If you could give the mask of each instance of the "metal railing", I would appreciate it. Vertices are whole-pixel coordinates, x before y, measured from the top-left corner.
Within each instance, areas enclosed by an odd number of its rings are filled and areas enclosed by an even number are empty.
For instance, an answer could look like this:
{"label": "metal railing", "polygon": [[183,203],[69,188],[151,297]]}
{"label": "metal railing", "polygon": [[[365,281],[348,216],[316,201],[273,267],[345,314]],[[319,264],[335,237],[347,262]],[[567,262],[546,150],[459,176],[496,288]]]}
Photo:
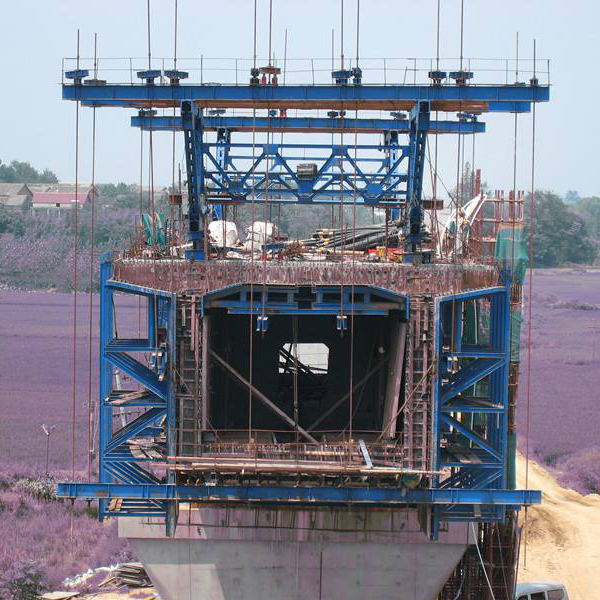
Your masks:
{"label": "metal railing", "polygon": [[[511,85],[516,82],[529,83],[534,77],[543,85],[550,85],[550,60],[539,58],[462,58],[439,58],[372,58],[360,58],[358,65],[362,72],[362,85],[430,85],[432,81],[429,75],[431,71],[442,71],[448,75],[442,79],[442,84],[455,85],[450,73],[461,71],[474,74],[467,82],[472,85]],[[137,75],[138,71],[161,70],[161,76],[155,80],[157,84],[170,85],[170,81],[165,72],[173,69],[174,62],[172,57],[153,57],[149,65],[147,57],[103,57],[95,59],[88,57],[67,57],[62,60],[62,83],[69,83],[64,74],[77,68],[89,70],[89,77],[105,81],[110,84],[140,85],[146,82]],[[177,70],[188,73],[188,78],[182,80],[181,84],[210,85],[249,85],[253,60],[246,58],[219,58],[199,56],[177,58]],[[278,78],[278,85],[332,85],[332,72],[341,68],[337,60],[332,64],[332,58],[289,58],[275,60],[274,65],[282,70]],[[343,67],[349,71],[357,67],[355,59],[350,59]],[[266,66],[269,59],[259,58],[256,63],[257,67]]]}

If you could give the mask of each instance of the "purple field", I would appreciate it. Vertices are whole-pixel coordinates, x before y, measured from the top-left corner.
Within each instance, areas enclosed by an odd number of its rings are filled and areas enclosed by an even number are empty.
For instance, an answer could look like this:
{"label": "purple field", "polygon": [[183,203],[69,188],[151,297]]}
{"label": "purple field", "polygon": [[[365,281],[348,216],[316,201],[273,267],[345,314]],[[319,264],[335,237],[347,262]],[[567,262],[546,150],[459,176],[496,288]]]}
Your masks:
{"label": "purple field", "polygon": [[[595,271],[558,270],[538,270],[534,273],[532,315],[531,388],[529,408],[529,453],[539,461],[558,470],[560,482],[583,493],[600,492],[600,389],[598,381],[600,374],[600,271]],[[521,371],[517,417],[520,450],[525,451],[527,432],[527,326],[524,322],[521,340]]]}
{"label": "purple field", "polygon": [[[48,585],[56,585],[66,576],[121,559],[128,550],[123,543],[117,543],[114,523],[100,524],[79,510],[73,519],[76,542],[75,552],[70,554],[70,517],[67,505],[44,501],[23,492],[22,477],[44,474],[46,441],[41,423],[57,427],[51,439],[50,472],[60,479],[70,477],[72,450],[72,295],[58,293],[0,290],[0,458],[0,573],[34,560],[44,571]],[[523,323],[521,347],[521,374],[517,415],[520,450],[525,451],[528,430],[530,455],[556,470],[562,483],[584,493],[600,490],[600,419],[598,415],[600,356],[600,271],[541,270],[534,275],[531,391],[527,429],[527,322]],[[88,296],[80,293],[78,315],[76,390],[76,468],[79,479],[87,476],[88,330]],[[137,301],[120,308],[119,334],[135,336],[138,320]],[[97,295],[95,298],[92,374],[92,395],[97,397]],[[20,536],[7,535],[18,530]]]}
{"label": "purple field", "polygon": [[[95,567],[112,564],[132,558],[127,543],[116,540],[116,522],[100,523],[85,513],[85,506],[76,505],[72,515],[70,505],[49,501],[31,494],[27,482],[45,480],[46,438],[41,427],[43,423],[56,428],[51,436],[49,471],[59,479],[70,479],[72,456],[72,295],[58,293],[0,290],[0,458],[0,598],[11,597],[7,582],[24,579],[39,571],[46,586],[56,589],[63,579]],[[79,293],[78,317],[76,391],[76,477],[87,478],[87,460],[88,434],[87,425],[89,344],[88,339],[88,296]],[[97,398],[98,368],[97,317],[93,320],[92,395]],[[124,306],[123,318],[137,327],[137,304]],[[71,524],[73,528],[73,547],[71,543]]]}
{"label": "purple field", "polygon": [[[28,468],[45,468],[46,437],[41,428],[42,423],[56,427],[51,437],[50,470],[70,468],[72,457],[72,417],[73,295],[59,293],[0,290],[0,405],[2,412],[0,423],[0,451],[4,464],[22,465]],[[87,420],[89,369],[89,303],[87,294],[82,293],[78,295],[76,386],[76,469],[87,468]],[[95,294],[92,347],[92,396],[97,399],[98,387],[98,330],[97,313],[99,298]],[[118,310],[127,323],[117,325],[137,326],[137,303],[131,302]]]}

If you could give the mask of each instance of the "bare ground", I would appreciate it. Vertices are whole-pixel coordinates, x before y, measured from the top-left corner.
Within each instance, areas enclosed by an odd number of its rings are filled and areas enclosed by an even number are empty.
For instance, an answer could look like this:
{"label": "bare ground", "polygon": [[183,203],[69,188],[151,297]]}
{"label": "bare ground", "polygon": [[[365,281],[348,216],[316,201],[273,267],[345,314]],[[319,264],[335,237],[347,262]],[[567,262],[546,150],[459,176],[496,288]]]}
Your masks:
{"label": "bare ground", "polygon": [[[528,488],[542,490],[542,504],[528,509],[526,518],[523,510],[520,517],[524,528],[520,554],[519,581],[556,581],[566,584],[570,600],[589,600],[599,597],[600,571],[600,495],[594,494],[583,496],[575,491],[561,487],[550,473],[530,460]],[[517,465],[518,488],[525,488],[525,459],[519,454]]]}

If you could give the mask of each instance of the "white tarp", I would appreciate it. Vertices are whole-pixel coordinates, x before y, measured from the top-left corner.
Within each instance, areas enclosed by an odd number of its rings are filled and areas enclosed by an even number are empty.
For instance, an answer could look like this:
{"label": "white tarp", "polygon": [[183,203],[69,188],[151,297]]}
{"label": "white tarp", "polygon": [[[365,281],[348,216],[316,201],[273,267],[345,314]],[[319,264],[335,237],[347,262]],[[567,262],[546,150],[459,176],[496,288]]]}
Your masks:
{"label": "white tarp", "polygon": [[247,237],[243,247],[248,251],[260,251],[262,245],[270,242],[276,234],[276,228],[274,224],[269,222],[256,221],[246,229],[247,233]]}
{"label": "white tarp", "polygon": [[463,243],[467,241],[472,226],[479,211],[487,199],[487,195],[479,194],[459,209],[457,214],[456,208],[450,212],[445,221],[440,228],[440,233],[438,245],[438,255],[443,256],[451,239],[453,240],[457,227],[459,234],[457,240],[452,243],[453,251],[461,254]]}
{"label": "white tarp", "polygon": [[234,222],[228,221],[217,220],[209,223],[208,227],[210,242],[213,246],[220,247],[232,247],[236,245],[238,241],[238,233],[236,225]]}

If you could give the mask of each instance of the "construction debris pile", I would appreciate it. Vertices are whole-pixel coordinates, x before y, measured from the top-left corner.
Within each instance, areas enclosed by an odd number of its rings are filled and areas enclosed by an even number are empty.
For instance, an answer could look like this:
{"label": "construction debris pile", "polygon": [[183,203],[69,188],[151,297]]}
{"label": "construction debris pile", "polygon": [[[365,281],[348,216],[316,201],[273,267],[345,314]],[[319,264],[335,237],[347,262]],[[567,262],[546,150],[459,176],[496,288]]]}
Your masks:
{"label": "construction debris pile", "polygon": [[387,224],[377,224],[362,226],[358,226],[354,228],[332,229],[320,228],[308,239],[299,242],[304,250],[322,252],[341,250],[358,251],[364,251],[384,246],[391,247],[397,247],[400,239],[399,223],[389,223]]}
{"label": "construction debris pile", "polygon": [[[392,260],[402,255],[401,244],[403,237],[403,225],[401,221],[337,228],[319,228],[307,239],[289,239],[281,235],[276,226],[271,222],[256,221],[246,228],[246,238],[243,242],[238,239],[237,225],[229,221],[214,221],[209,224],[209,237],[212,248],[218,251],[226,249],[225,259],[249,259],[252,253],[274,258],[302,258],[308,260],[321,260],[326,256],[330,258],[338,256],[351,255],[355,257],[364,257],[371,260],[385,257]],[[426,236],[426,242],[431,240]]]}
{"label": "construction debris pile", "polygon": [[[249,259],[253,253],[271,257],[286,258],[303,257],[307,259],[333,255],[342,256],[346,254],[371,258],[387,256],[392,258],[402,253],[400,249],[403,236],[403,223],[399,221],[356,226],[344,226],[340,228],[319,228],[307,239],[291,239],[280,234],[276,224],[266,221],[255,221],[245,228],[245,240],[238,230],[238,226],[235,222],[226,220],[213,220],[208,225],[208,241],[212,250],[222,257],[230,259]],[[154,251],[158,258],[164,254],[179,256],[190,246],[185,244],[174,246],[168,251],[165,241],[169,235],[160,226],[154,235],[149,225],[145,228],[147,233],[145,243],[142,247],[132,248],[132,255],[141,252],[143,256],[150,256]],[[153,235],[158,239],[155,243]]]}
{"label": "construction debris pile", "polygon": [[116,588],[124,586],[137,588],[140,587],[151,587],[152,583],[149,578],[142,564],[137,562],[124,563],[115,568],[111,573],[100,585],[100,587],[112,587]]}

